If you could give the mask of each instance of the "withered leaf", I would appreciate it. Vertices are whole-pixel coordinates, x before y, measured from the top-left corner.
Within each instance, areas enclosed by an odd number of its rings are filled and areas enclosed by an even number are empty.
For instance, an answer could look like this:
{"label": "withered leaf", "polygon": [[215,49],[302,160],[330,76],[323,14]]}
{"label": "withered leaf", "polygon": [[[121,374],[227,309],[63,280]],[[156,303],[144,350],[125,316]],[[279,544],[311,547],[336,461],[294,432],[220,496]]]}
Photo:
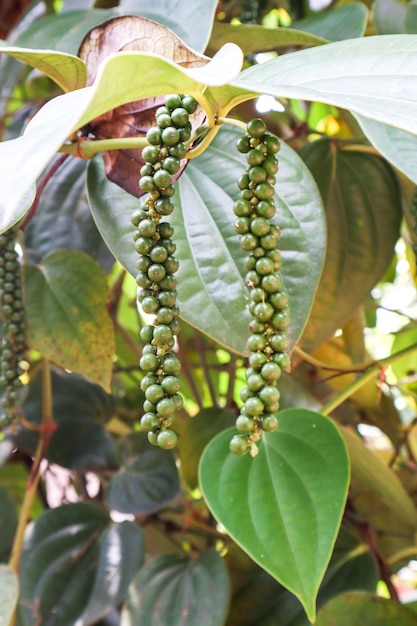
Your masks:
{"label": "withered leaf", "polygon": [[[109,55],[122,51],[140,51],[158,54],[186,68],[200,67],[209,62],[209,58],[196,52],[185,44],[178,36],[165,26],[146,18],[135,16],[124,16],[110,19],[90,31],[81,43],[78,54],[87,66],[87,85],[91,85],[94,81],[99,66]],[[132,102],[113,109],[93,120],[84,130],[84,134],[92,134],[98,139],[120,138],[145,136],[148,129],[155,124],[155,110],[163,104],[163,98],[157,97]],[[144,164],[141,155],[141,149],[125,149],[103,152],[106,176],[136,198],[143,194],[138,185],[140,167]],[[204,120],[204,112],[199,109],[192,117],[193,128],[199,126]],[[182,160],[181,168],[175,179],[180,175],[188,161]]]}

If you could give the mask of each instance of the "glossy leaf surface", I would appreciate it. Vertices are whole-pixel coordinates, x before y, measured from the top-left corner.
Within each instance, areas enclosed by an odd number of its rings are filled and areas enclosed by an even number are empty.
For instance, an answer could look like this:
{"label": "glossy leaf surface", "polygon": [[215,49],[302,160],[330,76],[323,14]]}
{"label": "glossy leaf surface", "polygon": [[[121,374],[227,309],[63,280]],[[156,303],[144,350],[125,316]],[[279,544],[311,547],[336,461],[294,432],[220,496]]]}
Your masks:
{"label": "glossy leaf surface", "polygon": [[358,115],[356,117],[364,133],[373,145],[391,164],[402,172],[412,181],[417,185],[417,138],[415,135],[388,125],[377,122]]}
{"label": "glossy leaf surface", "polygon": [[107,504],[110,508],[123,513],[146,515],[161,509],[178,493],[179,489],[178,473],[172,452],[163,450],[150,444],[145,433],[134,433],[123,438],[120,442],[116,451],[116,455],[121,466],[120,471],[111,478],[105,496]]}
{"label": "glossy leaf surface", "polygon": [[382,278],[390,263],[398,236],[402,215],[402,210],[397,179],[391,167],[379,156],[362,152],[360,147],[345,145],[332,140],[324,140],[307,145],[301,154],[313,174],[321,191],[326,211],[328,233],[326,259],[321,280],[308,324],[302,340],[306,349],[313,350],[345,324],[373,286]]}
{"label": "glossy leaf surface", "polygon": [[0,623],[6,626],[9,624],[16,606],[18,598],[19,589],[18,576],[6,565],[0,564]]}
{"label": "glossy leaf surface", "polygon": [[29,346],[63,367],[82,374],[109,391],[114,351],[114,330],[106,308],[107,296],[107,284],[106,279],[97,263],[84,253],[65,250],[55,250],[44,257],[40,266],[25,266],[26,309],[27,321],[27,337]]}
{"label": "glossy leaf surface", "polygon": [[39,70],[58,84],[65,92],[74,90],[85,86],[86,80],[86,69],[84,63],[77,57],[63,52],[59,52],[51,50],[39,50],[22,48],[8,45],[4,42],[0,42],[0,53],[6,54]]}
{"label": "glossy leaf surface", "polygon": [[303,605],[310,620],[314,619],[316,597],[333,549],[344,508],[349,478],[349,462],[344,444],[332,423],[319,414],[304,409],[291,409],[281,412],[278,431],[264,436],[257,457],[236,457],[229,452],[230,430],[220,434],[207,446],[200,463],[200,485],[205,499],[214,516],[226,529],[239,546],[249,554],[251,558],[293,593]]}
{"label": "glossy leaf surface", "polygon": [[33,626],[40,621],[46,626],[89,626],[105,615],[125,597],[129,585],[143,559],[143,537],[139,527],[128,521],[114,526],[105,511],[93,504],[80,503],[64,505],[46,512],[36,520],[26,538],[20,563],[21,580],[20,616],[24,626]]}
{"label": "glossy leaf surface", "polygon": [[229,584],[227,571],[223,560],[214,549],[207,549],[195,561],[185,557],[181,558],[175,555],[162,555],[144,565],[135,578],[129,590],[129,596],[122,613],[121,626],[152,626],[166,624],[171,626],[218,626],[224,623],[229,601]]}
{"label": "glossy leaf surface", "polygon": [[320,12],[304,19],[292,21],[292,28],[316,35],[330,41],[336,41],[360,37],[364,35],[366,27],[368,15],[367,7],[361,2],[352,1],[349,4],[341,5],[328,12]]}
{"label": "glossy leaf surface", "polygon": [[336,622],[338,626],[350,626],[355,623],[360,622],[366,615],[366,622],[367,626],[407,626],[414,626],[416,619],[415,612],[398,602],[364,592],[353,592],[337,596],[329,601],[321,610],[317,617],[316,626],[333,626]]}
{"label": "glossy leaf surface", "polygon": [[[114,399],[99,386],[91,383],[80,376],[52,371],[51,375],[52,393],[52,412],[57,427],[51,436],[45,457],[50,462],[72,470],[87,470],[114,465],[114,444],[110,434],[104,429],[104,423],[112,417],[114,406]],[[42,414],[42,376],[35,376],[31,381],[28,394],[22,408],[25,419],[36,428],[41,424]],[[35,430],[18,425],[13,440],[18,447],[33,456],[39,441],[39,433]]]}
{"label": "glossy leaf surface", "polygon": [[[178,296],[182,317],[189,323],[236,352],[244,352],[249,319],[246,309],[248,294],[244,281],[246,253],[241,250],[238,237],[234,231],[233,201],[238,197],[237,179],[245,170],[245,160],[233,147],[240,132],[232,128],[224,128],[201,157],[189,163],[178,183],[178,191],[174,198],[176,209],[171,218],[178,246],[176,254],[180,261],[178,276]],[[283,264],[282,272],[292,308],[291,345],[296,343],[306,323],[320,274],[324,255],[324,219],[319,195],[310,174],[294,151],[283,144],[279,157],[280,166],[275,199],[277,207],[275,222],[282,230],[279,246],[282,252]],[[128,217],[139,203],[103,177],[101,163],[96,159],[89,165],[87,177],[88,192],[94,218],[103,237],[116,257],[132,274],[136,275],[136,255],[132,242],[133,228]]]}

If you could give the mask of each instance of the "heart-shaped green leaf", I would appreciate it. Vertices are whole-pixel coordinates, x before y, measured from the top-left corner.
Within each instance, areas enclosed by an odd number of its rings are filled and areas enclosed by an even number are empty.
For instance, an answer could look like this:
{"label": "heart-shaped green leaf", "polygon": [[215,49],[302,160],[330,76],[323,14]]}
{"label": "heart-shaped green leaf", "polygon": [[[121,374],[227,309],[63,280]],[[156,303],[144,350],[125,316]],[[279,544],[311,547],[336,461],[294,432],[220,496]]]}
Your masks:
{"label": "heart-shaped green leaf", "polygon": [[308,145],[302,152],[302,156],[313,174],[321,191],[326,210],[328,237],[325,265],[309,321],[302,339],[307,350],[313,350],[344,325],[372,288],[381,278],[389,266],[398,236],[402,217],[402,209],[397,178],[391,167],[379,156],[362,151],[360,147],[326,139]]}
{"label": "heart-shaped green leaf", "polygon": [[328,602],[320,611],[317,617],[316,626],[352,626],[352,624],[361,623],[366,615],[366,626],[411,626],[415,626],[416,622],[416,613],[398,602],[369,593],[359,591],[346,593],[335,597]]}
{"label": "heart-shaped green leaf", "polygon": [[0,52],[12,57],[37,69],[46,75],[58,84],[65,92],[75,90],[85,86],[86,82],[86,65],[77,57],[67,53],[50,50],[40,50],[10,46],[6,42],[0,41]]}
{"label": "heart-shaped green leaf", "polygon": [[[36,620],[46,626],[89,626],[108,613],[124,599],[130,582],[144,559],[144,542],[141,530],[132,521],[114,525],[103,509],[90,503],[77,503],[64,505],[46,512],[37,519],[26,537],[20,563],[21,593],[19,611],[23,626],[33,626]],[[37,607],[34,619],[33,607]]]}
{"label": "heart-shaped green leaf", "polygon": [[235,457],[229,452],[230,430],[223,432],[210,442],[203,454],[200,465],[200,485],[205,499],[212,513],[237,543],[263,568],[299,598],[310,620],[315,618],[315,600],[335,543],[344,508],[349,480],[349,463],[344,443],[332,422],[318,413],[302,409],[289,409],[280,413],[280,423],[277,431],[263,436],[257,457]]}
{"label": "heart-shaped green leaf", "polygon": [[[244,171],[246,159],[235,150],[235,142],[241,133],[233,128],[222,128],[213,142],[201,157],[190,162],[178,182],[178,192],[174,198],[176,209],[171,217],[178,246],[176,254],[181,262],[178,277],[178,297],[182,318],[237,353],[244,353],[250,315],[246,310],[248,292],[244,282],[246,253],[242,251],[234,227],[233,201],[238,197],[237,179]],[[309,172],[295,152],[283,144],[279,157],[280,167],[276,189],[277,214],[274,219],[283,232],[278,245],[282,251],[283,265],[282,271],[292,310],[290,342],[292,346],[297,342],[307,321],[321,271],[325,249],[325,225],[320,196]],[[89,164],[87,176],[88,195],[94,218],[103,237],[118,260],[135,276],[137,255],[133,245],[133,230],[128,217],[138,205],[137,201],[105,178],[101,162],[96,159]]]}
{"label": "heart-shaped green leaf", "polygon": [[165,626],[218,626],[224,623],[229,601],[229,581],[226,567],[222,558],[214,549],[208,549],[196,559],[182,558],[176,555],[163,555],[154,559],[142,567],[130,587],[128,600],[122,611],[121,626],[154,626],[158,624]]}
{"label": "heart-shaped green leaf", "polygon": [[331,11],[314,13],[309,17],[292,22],[292,27],[331,41],[336,41],[360,37],[364,35],[366,27],[368,15],[368,8],[361,2],[354,1],[347,4],[341,5],[333,8]]}
{"label": "heart-shaped green leaf", "polygon": [[19,587],[17,575],[6,565],[0,565],[0,624],[6,626],[9,624],[15,609],[18,598],[18,589]]}
{"label": "heart-shaped green leaf", "polygon": [[146,433],[138,432],[124,437],[119,443],[116,454],[121,466],[120,471],[113,476],[108,485],[105,496],[106,501],[109,508],[124,513],[145,515],[160,510],[179,492],[179,483],[178,472],[172,452],[162,450],[149,444]]}
{"label": "heart-shaped green leaf", "polygon": [[106,306],[108,294],[106,277],[96,262],[86,254],[80,252],[65,250],[55,250],[44,257],[40,266],[25,266],[25,285],[26,295],[27,337],[29,346],[64,368],[80,373],[109,390],[113,364],[114,346],[114,331]]}
{"label": "heart-shaped green leaf", "polygon": [[405,174],[412,181],[417,184],[417,136],[389,125],[380,123],[365,117],[359,115],[355,115],[363,131],[374,146],[389,162]]}

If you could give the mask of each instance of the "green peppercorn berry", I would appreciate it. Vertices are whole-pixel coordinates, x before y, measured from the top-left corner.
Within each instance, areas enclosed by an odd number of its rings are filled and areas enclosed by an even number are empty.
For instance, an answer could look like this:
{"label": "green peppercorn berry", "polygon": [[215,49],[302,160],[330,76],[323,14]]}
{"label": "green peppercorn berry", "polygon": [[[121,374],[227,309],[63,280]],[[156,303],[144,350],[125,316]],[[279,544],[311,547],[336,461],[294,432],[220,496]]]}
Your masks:
{"label": "green peppercorn berry", "polygon": [[238,180],[238,188],[241,190],[243,190],[249,187],[250,180],[248,174],[244,173],[246,174],[241,175]]}
{"label": "green peppercorn berry", "polygon": [[276,154],[280,149],[280,143],[277,137],[266,132],[263,138],[263,142],[267,150],[267,153],[271,155],[272,154]]}
{"label": "green peppercorn berry", "polygon": [[273,414],[269,414],[271,415],[266,415],[262,417],[261,423],[261,427],[263,431],[268,432],[274,432],[277,428],[278,424],[278,420],[276,416]]}
{"label": "green peppercorn berry", "polygon": [[234,212],[237,217],[249,217],[252,215],[253,211],[253,207],[248,200],[240,199],[239,200],[235,202],[233,209]]}
{"label": "green peppercorn berry", "polygon": [[288,354],[284,352],[280,352],[273,355],[273,361],[283,370],[287,370],[290,366],[290,358]]}
{"label": "green peppercorn berry", "polygon": [[149,238],[154,236],[156,232],[156,225],[154,221],[148,218],[142,219],[138,226],[138,229],[140,236]]}
{"label": "green peppercorn berry", "polygon": [[253,149],[252,149],[247,153],[246,158],[246,160],[249,166],[261,166],[264,160],[264,154],[262,150],[257,148]]}
{"label": "green peppercorn berry", "polygon": [[140,339],[145,343],[149,343],[151,342],[153,338],[154,326],[152,325],[146,325],[140,329]]}
{"label": "green peppercorn berry", "polygon": [[272,306],[267,302],[263,303],[261,302],[255,304],[254,311],[254,316],[259,320],[264,322],[272,319],[275,311]]}
{"label": "green peppercorn berry", "polygon": [[157,433],[153,432],[148,432],[147,438],[148,436],[148,441],[153,445],[158,446],[157,437],[158,437]]}
{"label": "green peppercorn berry", "polygon": [[167,251],[168,255],[172,255],[175,253],[176,249],[176,244],[170,239],[163,239],[165,240],[161,240],[160,245],[162,245]]}
{"label": "green peppercorn berry", "polygon": [[267,362],[262,366],[260,374],[265,381],[269,383],[277,381],[280,377],[282,372],[281,368],[276,363],[272,362]]}
{"label": "green peppercorn berry", "polygon": [[249,328],[252,333],[259,334],[263,334],[265,331],[267,327],[265,323],[261,322],[258,320],[252,319],[249,323]]}
{"label": "green peppercorn berry", "polygon": [[142,176],[139,181],[139,185],[141,189],[145,192],[150,192],[154,190],[155,189],[155,185],[152,176]]}
{"label": "green peppercorn berry", "polygon": [[241,434],[237,435],[234,435],[231,440],[229,446],[231,452],[237,455],[242,456],[248,453],[250,449],[250,446],[247,441],[245,435]]}
{"label": "green peppercorn berry", "polygon": [[160,303],[163,307],[167,307],[172,308],[175,304],[177,296],[177,295],[176,291],[163,291],[158,294],[158,298]]}
{"label": "green peppercorn berry", "polygon": [[161,383],[162,389],[163,387],[164,392],[171,396],[172,396],[178,392],[180,388],[180,381],[178,377],[176,376],[166,376],[162,379]]}
{"label": "green peppercorn berry", "polygon": [[181,330],[181,326],[180,322],[176,319],[174,319],[169,325],[172,331],[173,335],[178,335]]}
{"label": "green peppercorn berry", "polygon": [[171,174],[167,171],[163,169],[159,169],[153,176],[153,182],[155,186],[159,189],[164,189],[168,187],[172,184],[172,178]]}
{"label": "green peppercorn berry", "polygon": [[139,237],[135,242],[135,249],[139,254],[143,255],[147,255],[152,250],[153,244],[152,239],[147,237]]}
{"label": "green peppercorn berry", "polygon": [[266,235],[271,230],[271,226],[267,219],[261,217],[257,217],[252,220],[251,229],[252,233],[259,237]]}
{"label": "green peppercorn berry", "polygon": [[159,148],[156,146],[148,145],[150,146],[145,146],[142,151],[142,159],[146,162],[152,164],[156,164],[159,160]]}
{"label": "green peppercorn berry", "polygon": [[160,432],[157,437],[157,443],[160,448],[166,450],[174,448],[177,442],[177,436],[175,432],[171,430],[167,429]]}
{"label": "green peppercorn berry", "polygon": [[191,137],[191,125],[188,129],[188,127],[178,128],[178,129],[180,136],[180,141],[183,142],[187,142]]}
{"label": "green peppercorn berry", "polygon": [[252,137],[257,138],[262,138],[266,131],[267,130],[265,122],[261,118],[256,118],[249,121],[247,125],[247,131]]}
{"label": "green peppercorn berry", "polygon": [[172,110],[180,106],[185,106],[182,104],[182,100],[181,95],[177,94],[167,94],[164,99],[165,105],[169,110]]}
{"label": "green peppercorn berry", "polygon": [[167,222],[161,222],[159,225],[159,233],[161,238],[164,239],[170,239],[172,236],[174,232],[172,225]]}
{"label": "green peppercorn berry", "polygon": [[158,383],[158,379],[156,375],[154,374],[146,374],[142,379],[140,383],[140,386],[141,390],[145,392],[147,388],[151,385]]}
{"label": "green peppercorn berry", "polygon": [[160,385],[156,383],[151,385],[145,390],[145,397],[148,401],[153,403],[155,405],[163,398],[165,394],[163,389],[161,385]]}
{"label": "green peppercorn berry", "polygon": [[265,295],[264,290],[258,287],[255,287],[250,290],[250,297],[253,302],[258,303],[256,302],[261,302],[265,300]]}
{"label": "green peppercorn berry", "polygon": [[131,217],[131,221],[132,225],[137,227],[142,220],[146,218],[148,214],[147,213],[144,209],[140,208],[139,208],[132,213]]}
{"label": "green peppercorn berry", "polygon": [[161,264],[152,264],[148,269],[147,274],[150,280],[154,282],[161,282],[165,276],[166,272],[165,267]]}
{"label": "green peppercorn berry", "polygon": [[285,330],[288,328],[290,322],[288,314],[284,311],[277,311],[273,316],[271,322],[272,327],[275,329],[280,331]]}
{"label": "green peppercorn berry", "polygon": [[250,391],[257,392],[264,387],[265,382],[261,375],[260,374],[252,373],[254,374],[247,375],[247,385],[250,390]]}
{"label": "green peppercorn berry", "polygon": [[151,127],[147,132],[146,137],[147,141],[152,145],[160,145],[162,142],[161,134],[161,130],[159,128],[155,127]]}
{"label": "green peppercorn berry", "polygon": [[142,371],[149,372],[156,371],[159,365],[159,361],[155,354],[149,353],[144,353],[141,357],[139,363],[140,367]]}
{"label": "green peppercorn berry", "polygon": [[258,334],[254,333],[248,337],[246,343],[246,347],[249,351],[253,352],[262,351],[264,350],[267,344],[267,340],[263,334]]}
{"label": "green peppercorn berry", "polygon": [[250,228],[250,219],[247,217],[239,217],[234,224],[235,232],[240,235],[243,235],[249,232]]}
{"label": "green peppercorn berry", "polygon": [[[267,257],[263,257],[257,260],[255,268],[258,274],[262,276],[271,275],[274,270],[274,264],[272,260]],[[262,283],[261,284],[263,287]]]}
{"label": "green peppercorn berry", "polygon": [[185,158],[185,157],[187,153],[187,148],[184,143],[181,142],[176,145],[169,147],[169,155],[176,158],[180,160]]}
{"label": "green peppercorn berry", "polygon": [[153,412],[147,412],[141,417],[140,422],[141,429],[146,432],[152,432],[156,430],[160,427],[159,419],[157,415]]}
{"label": "green peppercorn berry", "polygon": [[160,188],[159,191],[159,195],[163,198],[172,198],[175,193],[175,187],[171,184],[164,188]]}
{"label": "green peppercorn berry", "polygon": [[163,417],[167,416],[175,412],[176,408],[176,406],[175,401],[171,398],[163,398],[157,403],[156,408],[157,414]]}
{"label": "green peppercorn berry", "polygon": [[165,145],[170,146],[174,146],[180,142],[180,134],[177,128],[173,126],[167,126],[162,132],[162,141]]}
{"label": "green peppercorn berry", "polygon": [[176,289],[177,282],[174,276],[167,275],[159,284],[162,290],[172,291]]}
{"label": "green peppercorn berry", "polygon": [[238,139],[236,144],[237,150],[241,153],[247,153],[249,152],[251,147],[250,146],[249,139],[247,136],[243,136]]}
{"label": "green peppercorn berry", "polygon": [[277,173],[278,169],[278,160],[272,155],[268,155],[264,161],[263,160],[262,166],[268,176],[273,176]]}
{"label": "green peppercorn berry", "polygon": [[288,304],[288,297],[286,293],[281,291],[282,292],[278,291],[277,292],[270,295],[269,300],[273,307],[277,310],[281,310],[285,308]]}
{"label": "green peppercorn berry", "polygon": [[188,112],[190,114],[194,113],[197,110],[198,104],[197,100],[196,100],[191,96],[186,95],[182,97],[182,101],[181,103],[183,108],[185,108]]}
{"label": "green peppercorn berry", "polygon": [[271,348],[272,348],[274,352],[285,352],[289,344],[288,338],[286,334],[278,332],[271,337],[269,341],[270,341]]}
{"label": "green peppercorn berry", "polygon": [[270,275],[265,275],[262,281],[261,285],[263,290],[269,294],[274,294],[275,292],[279,292],[282,288],[282,281],[281,276],[277,273],[272,273],[274,268],[274,264],[273,260],[268,257],[265,257],[265,261],[269,263],[272,268]]}
{"label": "green peppercorn berry", "polygon": [[179,373],[181,366],[179,359],[175,355],[171,354],[167,354],[164,359],[162,363],[162,367],[164,371],[167,375],[175,375]]}
{"label": "green peppercorn berry", "polygon": [[172,175],[176,174],[180,169],[181,165],[180,160],[174,157],[170,156],[164,159],[162,163],[162,168],[169,172]]}
{"label": "green peppercorn berry", "polygon": [[167,325],[171,323],[172,322],[174,318],[174,314],[171,308],[165,307],[160,307],[158,311],[157,310],[156,321],[159,324]]}
{"label": "green peppercorn berry", "polygon": [[177,258],[171,255],[168,257],[164,263],[164,266],[168,274],[173,274],[178,270],[179,266],[179,262]]}
{"label": "green peppercorn berry", "polygon": [[254,420],[250,417],[245,415],[239,415],[237,419],[236,420],[236,428],[242,433],[248,434],[252,432],[255,428],[255,424]]}
{"label": "green peppercorn berry", "polygon": [[271,385],[265,385],[259,392],[259,399],[264,403],[266,410],[269,410],[269,407],[279,402],[280,398],[280,394],[278,390],[275,386]]}
{"label": "green peppercorn berry", "polygon": [[157,122],[160,129],[165,129],[169,127],[172,127],[172,120],[170,115],[165,113],[162,113],[162,114],[158,116]]}
{"label": "green peppercorn berry", "polygon": [[267,182],[263,182],[258,184],[255,189],[255,193],[258,199],[261,200],[270,200],[274,195],[274,187],[268,183]]}
{"label": "green peppercorn berry", "polygon": [[260,217],[267,219],[271,219],[275,215],[276,211],[275,205],[271,201],[265,200],[261,200],[256,206],[256,214]]}
{"label": "green peppercorn berry", "polygon": [[148,274],[144,272],[139,272],[136,276],[136,281],[137,285],[143,289],[147,289],[151,286],[153,281],[149,278]]}
{"label": "green peppercorn berry", "polygon": [[258,237],[257,237],[251,233],[247,233],[241,237],[240,243],[243,250],[248,251],[248,252],[254,250],[258,245],[259,241]]}
{"label": "green peppercorn berry", "polygon": [[267,361],[267,356],[262,352],[255,352],[250,355],[249,359],[249,363],[252,368],[257,369],[261,368]]}
{"label": "green peppercorn berry", "polygon": [[153,342],[156,346],[163,346],[167,344],[173,337],[172,329],[168,326],[162,324],[155,327],[154,331]]}
{"label": "green peppercorn berry", "polygon": [[155,117],[158,118],[159,116],[163,114],[168,114],[168,116],[170,112],[169,109],[165,106],[160,106],[156,111],[155,113]]}

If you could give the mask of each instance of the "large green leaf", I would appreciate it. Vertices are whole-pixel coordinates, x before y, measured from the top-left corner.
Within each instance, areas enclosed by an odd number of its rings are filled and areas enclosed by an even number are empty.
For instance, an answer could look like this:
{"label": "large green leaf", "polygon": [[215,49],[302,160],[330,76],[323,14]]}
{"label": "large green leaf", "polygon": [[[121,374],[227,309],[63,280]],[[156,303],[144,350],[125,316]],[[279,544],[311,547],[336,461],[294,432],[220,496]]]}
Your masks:
{"label": "large green leaf", "polygon": [[55,81],[65,92],[74,90],[85,86],[86,80],[86,68],[84,63],[78,57],[62,52],[58,52],[51,50],[37,50],[12,46],[9,46],[6,42],[0,41],[0,53],[4,53],[37,69]]}
{"label": "large green leaf", "polygon": [[25,245],[31,261],[35,263],[39,262],[43,256],[57,248],[78,250],[86,253],[98,261],[104,271],[108,272],[114,262],[114,258],[103,241],[93,221],[86,197],[85,188],[85,175],[86,161],[79,159],[67,159],[60,167],[48,183],[47,193],[43,194],[34,217],[25,229]]}
{"label": "large green leaf", "polygon": [[308,144],[301,154],[315,178],[323,197],[327,218],[328,238],[326,259],[321,280],[308,324],[302,339],[305,348],[312,351],[345,324],[373,286],[380,280],[390,263],[398,236],[402,215],[402,208],[397,179],[391,167],[379,156],[362,151],[360,147],[328,139]]}
{"label": "large green leaf", "polygon": [[[114,466],[114,445],[111,437],[104,427],[104,423],[112,417],[114,408],[114,399],[104,392],[102,388],[77,375],[51,371],[52,393],[52,411],[57,427],[51,436],[45,456],[48,461],[73,470],[87,470],[101,467]],[[22,407],[22,411],[26,421],[35,426],[32,430],[21,425],[17,426],[10,435],[18,448],[33,456],[39,442],[39,430],[35,427],[40,425],[42,420],[42,376],[36,375],[30,382],[28,395]]]}
{"label": "large green leaf", "polygon": [[190,46],[196,50],[203,52],[207,44],[210,34],[216,9],[218,4],[217,0],[194,0],[191,2],[185,2],[182,0],[160,0],[150,3],[149,0],[120,0],[119,5],[119,10],[124,14],[135,14],[152,19],[170,28]]}
{"label": "large green leaf", "polygon": [[110,508],[123,513],[146,515],[159,510],[165,506],[179,492],[179,478],[173,454],[148,443],[147,433],[137,432],[124,437],[119,443],[116,452],[117,458],[121,466],[120,471],[113,476],[109,482],[105,496],[107,504]]}
{"label": "large green leaf", "polygon": [[215,21],[209,45],[208,52],[214,52],[223,45],[228,42],[232,42],[238,45],[246,54],[251,53],[272,50],[286,46],[306,46],[321,45],[327,42],[325,39],[301,30],[296,30],[292,28],[269,28],[257,25],[235,24],[226,23]]}
{"label": "large green leaf", "polygon": [[17,525],[17,512],[15,504],[9,492],[5,487],[0,485],[0,527],[1,531],[0,536],[0,562],[6,561],[8,559]]}
{"label": "large green leaf", "polygon": [[25,299],[27,322],[27,338],[29,346],[64,368],[80,373],[109,391],[112,371],[114,350],[114,330],[106,307],[107,297],[107,281],[98,264],[86,254],[80,252],[64,250],[55,250],[44,257],[40,266],[25,266]]}
{"label": "large green leaf", "polygon": [[368,8],[361,2],[353,1],[348,4],[337,6],[330,11],[324,12],[320,12],[307,18],[292,22],[292,27],[331,41],[336,41],[354,38],[363,36],[365,32],[368,16]]}
{"label": "large green leaf", "polygon": [[404,524],[415,529],[417,525],[417,510],[411,498],[392,469],[385,464],[377,455],[366,447],[358,436],[347,428],[341,427],[341,432],[348,450],[351,461],[351,497],[354,503],[357,497],[363,498],[375,497],[378,502],[377,510],[372,509],[370,513],[380,515],[383,508],[387,508],[402,520]]}
{"label": "large green leaf", "polygon": [[359,623],[366,617],[366,626],[410,626],[414,626],[416,622],[416,616],[414,612],[405,606],[396,601],[365,592],[351,592],[336,597],[329,601],[320,611],[317,617],[316,626],[333,626],[335,623],[338,626],[352,626],[352,624]]}
{"label": "large green leaf", "polygon": [[[248,294],[244,281],[246,253],[241,250],[238,238],[234,231],[233,201],[238,197],[237,179],[244,171],[246,159],[233,148],[240,131],[233,128],[222,128],[213,142],[200,158],[190,162],[178,183],[178,192],[174,198],[176,209],[171,217],[178,246],[176,254],[180,261],[178,276],[178,295],[181,314],[184,319],[232,350],[243,353],[248,332],[249,315],[246,309]],[[308,317],[321,271],[325,244],[325,227],[320,198],[313,180],[302,162],[293,150],[283,144],[279,157],[280,165],[275,199],[277,206],[276,222],[283,232],[279,245],[282,251],[283,265],[282,271],[292,310],[291,335],[290,340],[292,346],[297,342]],[[87,177],[88,193],[94,217],[103,237],[117,258],[132,274],[136,274],[136,255],[132,241],[133,228],[130,223],[129,215],[139,203],[104,177],[101,161],[93,160],[89,165]]]}
{"label": "large green leaf", "polygon": [[196,415],[188,421],[182,434],[180,450],[181,471],[189,486],[193,489],[198,486],[198,469],[200,458],[206,446],[214,436],[226,428],[232,427],[236,419],[236,415],[234,411],[212,407],[204,408]]}
{"label": "large green leaf", "polygon": [[377,33],[382,35],[393,34],[398,34],[405,33],[405,21],[407,9],[407,3],[402,0],[375,0],[373,5],[374,23]]}
{"label": "large green leaf", "polygon": [[417,137],[413,134],[386,124],[383,124],[356,114],[356,117],[364,133],[377,150],[394,166],[402,172],[415,183],[417,184]]}
{"label": "large green leaf", "polygon": [[206,85],[219,85],[227,83],[239,73],[242,63],[242,53],[236,45],[228,44],[209,62],[203,67],[186,69],[160,56],[138,52],[124,52],[110,56],[102,64],[93,85],[57,97],[46,103],[27,125],[22,137],[0,143],[0,159],[2,163],[2,174],[0,182],[0,233],[17,222],[27,212],[29,205],[22,206],[22,202],[45,167],[68,137],[78,129],[102,114],[125,103],[178,91],[200,97]]}
{"label": "large green leaf", "polygon": [[349,463],[344,443],[331,421],[319,414],[303,409],[289,409],[280,413],[279,430],[263,437],[257,457],[236,457],[229,453],[230,430],[222,432],[207,447],[200,462],[200,485],[205,499],[212,513],[232,537],[255,561],[295,595],[303,605],[310,620],[314,621],[316,597],[333,549],[344,508],[349,480]]}
{"label": "large green leaf", "polygon": [[7,626],[10,622],[16,606],[18,598],[18,589],[19,587],[17,575],[6,565],[0,565],[0,624]]}
{"label": "large green leaf", "polygon": [[229,581],[226,567],[222,559],[214,549],[208,549],[195,560],[174,555],[163,555],[152,560],[142,567],[130,587],[128,600],[122,611],[121,626],[169,626],[219,626],[225,622],[229,600]]}
{"label": "large green leaf", "polygon": [[[285,55],[247,69],[232,83],[237,89],[255,91],[280,97],[302,99],[323,102],[341,107],[416,134],[417,130],[417,65],[414,60],[417,50],[417,37],[410,35],[385,35],[338,42]],[[233,99],[229,105],[235,105]],[[235,99],[240,95],[236,92]]]}
{"label": "large green leaf", "polygon": [[19,608],[23,626],[33,626],[40,623],[44,626],[89,626],[108,613],[124,599],[129,585],[144,558],[144,544],[142,532],[135,524],[128,522],[114,525],[104,510],[96,505],[85,503],[64,505],[48,511],[38,518],[26,536],[20,563],[21,594]]}

